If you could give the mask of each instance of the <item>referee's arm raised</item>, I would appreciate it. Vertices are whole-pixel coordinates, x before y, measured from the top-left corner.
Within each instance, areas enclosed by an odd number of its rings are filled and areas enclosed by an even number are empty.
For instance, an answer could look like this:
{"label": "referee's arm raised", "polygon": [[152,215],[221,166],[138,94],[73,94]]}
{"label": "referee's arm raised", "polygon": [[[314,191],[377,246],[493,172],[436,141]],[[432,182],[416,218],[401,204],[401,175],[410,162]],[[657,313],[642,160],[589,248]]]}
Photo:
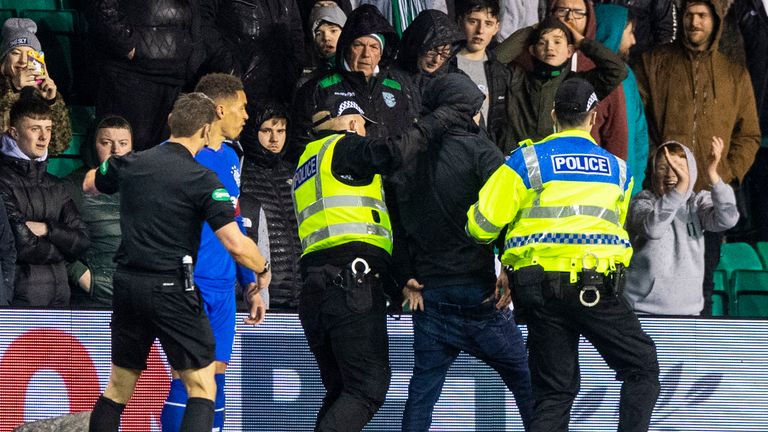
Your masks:
{"label": "referee's arm raised", "polygon": [[234,221],[223,226],[214,232],[222,244],[236,261],[241,264],[258,273],[262,273],[265,269],[266,265],[266,260],[261,254],[256,244],[248,237],[243,234],[235,221]]}

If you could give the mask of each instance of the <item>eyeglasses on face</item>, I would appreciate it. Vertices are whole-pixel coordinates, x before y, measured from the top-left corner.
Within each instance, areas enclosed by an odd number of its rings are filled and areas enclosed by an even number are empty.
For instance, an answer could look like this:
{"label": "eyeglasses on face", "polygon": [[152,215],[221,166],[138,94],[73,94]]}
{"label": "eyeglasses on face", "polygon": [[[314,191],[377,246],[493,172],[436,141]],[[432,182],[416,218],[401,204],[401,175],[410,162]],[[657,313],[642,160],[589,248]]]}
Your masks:
{"label": "eyeglasses on face", "polygon": [[576,20],[582,19],[587,16],[587,11],[583,9],[576,9],[560,7],[553,8],[553,14],[558,17],[565,18],[569,18]]}
{"label": "eyeglasses on face", "polygon": [[430,49],[425,55],[427,58],[432,59],[438,59],[438,57],[442,58],[443,61],[447,60],[451,55],[451,51],[449,50],[441,50],[439,51],[434,49]]}

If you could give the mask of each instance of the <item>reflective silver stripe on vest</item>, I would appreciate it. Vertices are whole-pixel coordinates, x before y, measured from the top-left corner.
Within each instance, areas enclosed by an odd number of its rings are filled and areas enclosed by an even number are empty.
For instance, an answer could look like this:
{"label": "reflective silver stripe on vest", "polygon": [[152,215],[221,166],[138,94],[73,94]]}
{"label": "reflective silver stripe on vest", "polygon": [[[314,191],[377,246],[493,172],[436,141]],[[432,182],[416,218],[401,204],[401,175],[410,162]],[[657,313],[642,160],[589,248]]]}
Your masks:
{"label": "reflective silver stripe on vest", "polygon": [[321,200],[323,196],[322,191],[322,174],[321,176],[322,163],[324,155],[330,145],[334,140],[339,139],[339,135],[334,134],[324,141],[317,155],[317,172],[315,182],[316,201]]}
{"label": "reflective silver stripe on vest", "polygon": [[339,236],[348,234],[369,235],[384,237],[392,242],[392,233],[383,227],[378,225],[365,223],[342,223],[332,225],[319,229],[305,237],[302,241],[302,246],[303,250],[307,250],[311,245],[331,237]]}
{"label": "reflective silver stripe on vest", "polygon": [[621,200],[623,201],[625,196],[625,187],[627,180],[627,169],[625,161],[621,160],[620,158],[616,158],[619,168],[619,184],[621,196]]}
{"label": "reflective silver stripe on vest", "polygon": [[480,211],[477,203],[473,205],[474,221],[480,228],[486,232],[491,233],[499,233],[502,229],[502,227],[499,227],[490,222]]}
{"label": "reflective silver stripe on vest", "polygon": [[528,208],[520,210],[520,214],[519,219],[528,218],[557,218],[581,215],[594,216],[602,219],[614,224],[619,225],[619,221],[618,214],[614,211],[596,206],[587,206],[573,205],[571,206],[564,206],[538,207]]}
{"label": "reflective silver stripe on vest", "polygon": [[330,208],[339,207],[365,207],[377,210],[383,213],[387,213],[387,209],[384,202],[375,198],[360,196],[332,196],[323,198],[313,203],[304,209],[297,217],[299,225],[305,220],[317,213]]}
{"label": "reflective silver stripe on vest", "polygon": [[537,155],[534,146],[524,146],[522,149],[524,159],[526,166],[529,181],[531,186],[537,193],[543,191],[543,185],[541,171]]}

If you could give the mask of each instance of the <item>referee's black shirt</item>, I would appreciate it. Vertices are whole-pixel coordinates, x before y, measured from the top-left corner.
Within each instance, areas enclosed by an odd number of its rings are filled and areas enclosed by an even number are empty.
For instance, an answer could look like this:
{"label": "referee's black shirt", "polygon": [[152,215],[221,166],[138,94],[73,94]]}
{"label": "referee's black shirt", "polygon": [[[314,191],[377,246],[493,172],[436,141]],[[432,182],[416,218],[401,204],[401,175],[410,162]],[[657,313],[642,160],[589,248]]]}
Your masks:
{"label": "referee's black shirt", "polygon": [[122,240],[115,258],[118,265],[131,269],[165,273],[177,272],[181,265],[181,259],[184,255],[197,256],[203,221],[207,221],[214,231],[234,221],[234,208],[229,196],[215,174],[195,161],[190,152],[180,144],[168,142],[144,151],[120,157],[111,157],[101,165],[97,171],[95,185],[100,192],[111,194],[120,191]]}

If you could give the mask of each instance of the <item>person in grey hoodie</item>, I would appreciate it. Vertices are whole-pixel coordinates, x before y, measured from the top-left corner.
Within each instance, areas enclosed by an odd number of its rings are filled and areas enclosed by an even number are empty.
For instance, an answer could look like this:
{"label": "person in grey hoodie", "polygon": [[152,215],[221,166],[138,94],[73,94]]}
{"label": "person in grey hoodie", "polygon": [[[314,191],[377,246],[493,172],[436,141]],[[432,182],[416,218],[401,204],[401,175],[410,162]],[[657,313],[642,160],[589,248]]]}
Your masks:
{"label": "person in grey hoodie", "polygon": [[704,305],[702,286],[704,275],[704,231],[718,232],[727,230],[737,223],[739,216],[733,189],[721,179],[717,172],[717,167],[722,156],[724,144],[720,137],[713,137],[705,175],[711,189],[694,193],[693,188],[697,178],[697,167],[691,149],[676,141],[667,141],[658,148],[654,155],[650,190],[644,190],[632,199],[627,219],[627,227],[635,252],[629,267],[624,295],[633,309],[639,313],[666,315],[699,315]]}

